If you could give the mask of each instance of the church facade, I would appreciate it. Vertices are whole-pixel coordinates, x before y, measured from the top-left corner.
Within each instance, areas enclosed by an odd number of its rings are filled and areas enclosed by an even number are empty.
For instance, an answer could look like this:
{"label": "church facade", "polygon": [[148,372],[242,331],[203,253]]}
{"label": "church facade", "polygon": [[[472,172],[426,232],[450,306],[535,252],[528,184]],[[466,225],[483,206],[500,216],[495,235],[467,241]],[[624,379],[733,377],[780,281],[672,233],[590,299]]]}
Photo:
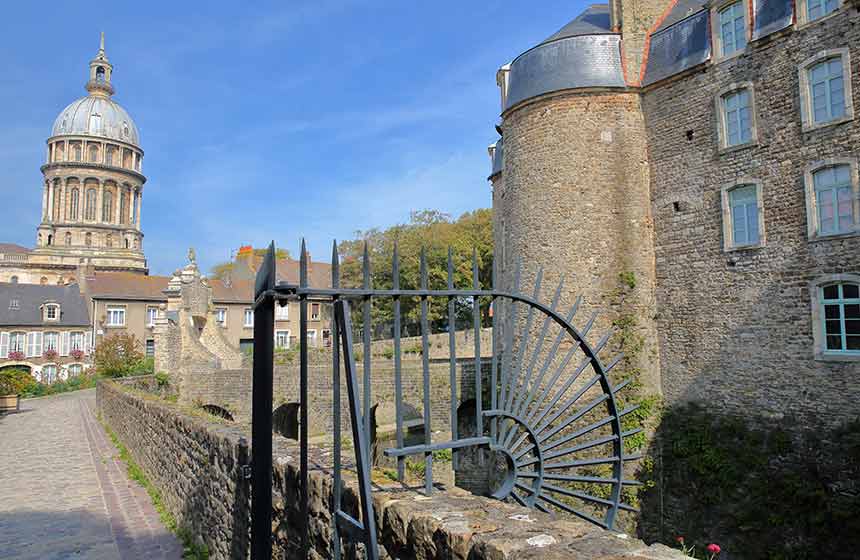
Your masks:
{"label": "church facade", "polygon": [[696,400],[727,414],[759,415],[774,421],[794,417],[809,425],[835,425],[858,414],[860,370],[860,183],[857,178],[860,137],[854,90],[860,88],[860,16],[853,2],[806,0],[651,1],[643,3],[614,0],[609,5],[593,5],[557,33],[500,68],[496,76],[501,93],[501,138],[490,148],[498,283],[509,288],[518,262],[522,264],[522,285],[529,285],[543,267],[544,281],[565,278],[564,302],[569,306],[582,294],[588,310],[600,310],[599,330],[615,329],[642,342],[630,358],[629,371],[637,373],[646,392],[661,395],[668,405]]}

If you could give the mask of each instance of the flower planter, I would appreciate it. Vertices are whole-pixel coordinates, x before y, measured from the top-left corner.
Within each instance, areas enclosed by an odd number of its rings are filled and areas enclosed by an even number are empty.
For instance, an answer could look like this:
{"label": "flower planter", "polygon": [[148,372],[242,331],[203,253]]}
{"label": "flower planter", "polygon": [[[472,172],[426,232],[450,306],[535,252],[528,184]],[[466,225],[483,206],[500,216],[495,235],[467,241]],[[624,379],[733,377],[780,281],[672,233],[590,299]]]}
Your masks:
{"label": "flower planter", "polygon": [[20,402],[19,395],[0,395],[0,414],[12,412],[17,412],[20,406]]}

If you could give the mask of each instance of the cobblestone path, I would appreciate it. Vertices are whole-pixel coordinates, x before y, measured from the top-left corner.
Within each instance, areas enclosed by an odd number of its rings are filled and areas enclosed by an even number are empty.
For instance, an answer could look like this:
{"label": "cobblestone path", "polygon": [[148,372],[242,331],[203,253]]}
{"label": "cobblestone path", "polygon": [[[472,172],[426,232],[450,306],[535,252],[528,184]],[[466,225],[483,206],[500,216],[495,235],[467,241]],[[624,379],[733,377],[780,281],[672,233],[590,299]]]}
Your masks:
{"label": "cobblestone path", "polygon": [[87,390],[46,398],[24,401],[21,412],[0,417],[0,558],[55,560],[63,559],[114,560],[137,559],[181,559],[182,545],[161,523],[145,490],[127,477],[125,465],[95,417],[95,390]]}

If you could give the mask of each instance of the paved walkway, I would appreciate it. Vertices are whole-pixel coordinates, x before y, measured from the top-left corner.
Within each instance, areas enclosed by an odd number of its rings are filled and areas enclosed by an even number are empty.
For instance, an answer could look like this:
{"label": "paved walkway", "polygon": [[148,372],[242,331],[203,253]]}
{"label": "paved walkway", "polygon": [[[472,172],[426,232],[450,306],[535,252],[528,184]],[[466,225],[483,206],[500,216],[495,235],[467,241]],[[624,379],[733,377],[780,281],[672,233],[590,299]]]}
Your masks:
{"label": "paved walkway", "polygon": [[85,390],[52,397],[23,401],[20,413],[0,417],[0,558],[53,560],[85,558],[89,560],[162,559],[182,559],[182,545],[162,524],[145,490],[127,477],[125,465],[95,417],[95,390]]}

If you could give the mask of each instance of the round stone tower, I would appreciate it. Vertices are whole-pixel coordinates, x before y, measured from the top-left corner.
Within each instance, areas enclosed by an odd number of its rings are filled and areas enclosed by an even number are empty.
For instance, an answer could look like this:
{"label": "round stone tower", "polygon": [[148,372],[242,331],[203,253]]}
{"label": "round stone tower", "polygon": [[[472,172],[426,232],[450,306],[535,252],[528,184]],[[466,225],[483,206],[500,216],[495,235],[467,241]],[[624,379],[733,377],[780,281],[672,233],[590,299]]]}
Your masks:
{"label": "round stone tower", "polygon": [[588,338],[594,342],[612,327],[622,335],[615,338],[628,354],[627,369],[638,377],[649,392],[660,392],[659,362],[655,318],[655,271],[645,125],[638,91],[627,86],[622,65],[621,35],[612,28],[609,6],[595,5],[542,43],[524,53],[498,71],[497,78],[502,93],[501,138],[491,149],[494,216],[498,284],[510,289],[517,262],[522,266],[522,291],[530,291],[539,268],[544,268],[544,299],[548,301],[555,286],[563,276],[565,284],[562,300],[568,309],[580,294],[584,299],[575,321],[581,327],[595,310],[601,312]]}
{"label": "round stone tower", "polygon": [[127,112],[111,98],[114,92],[112,81],[113,67],[105,54],[103,33],[97,56],[89,63],[88,95],[71,103],[58,115],[47,143],[47,162],[40,168],[44,176],[41,222],[38,227],[34,260],[46,265],[75,266],[85,258],[98,270],[120,270],[147,273],[147,266],[142,246],[143,234],[140,228],[140,216],[143,188],[146,179],[141,171],[143,154],[136,125]]}

